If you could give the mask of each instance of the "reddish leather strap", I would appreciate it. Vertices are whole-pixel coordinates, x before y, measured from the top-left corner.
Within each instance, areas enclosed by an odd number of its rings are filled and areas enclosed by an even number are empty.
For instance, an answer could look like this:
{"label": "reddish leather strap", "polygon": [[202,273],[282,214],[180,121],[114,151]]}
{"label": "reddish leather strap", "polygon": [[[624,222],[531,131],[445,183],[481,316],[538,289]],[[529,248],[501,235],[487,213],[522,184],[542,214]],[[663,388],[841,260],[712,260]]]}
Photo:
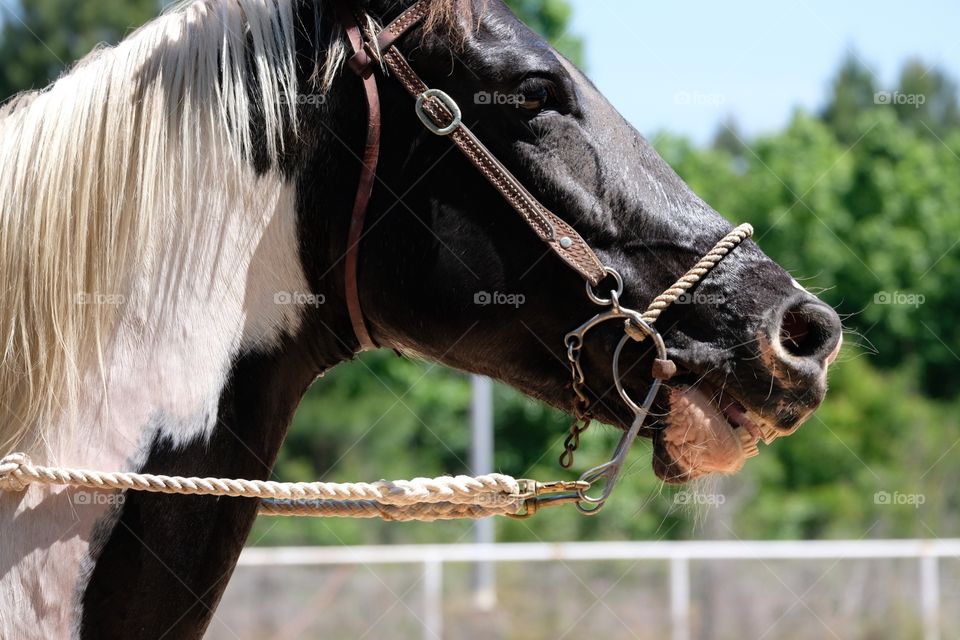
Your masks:
{"label": "reddish leather strap", "polygon": [[[362,77],[368,110],[367,133],[360,177],[350,221],[345,258],[345,287],[347,307],[352,326],[362,351],[377,349],[377,345],[371,336],[365,321],[359,294],[358,271],[359,249],[364,227],[365,217],[372,193],[379,158],[381,130],[381,110],[376,78],[370,69]],[[355,55],[364,51],[365,40],[347,0],[338,0],[337,7],[341,23],[345,30]]]}
{"label": "reddish leather strap", "polygon": [[374,51],[371,44],[365,43],[360,51],[355,51],[348,64],[353,71],[359,75],[364,75],[372,71],[373,67],[377,62],[374,58],[381,52],[385,52],[395,44],[398,39],[427,16],[429,7],[428,2],[422,1],[414,4],[403,12],[376,36],[376,47]]}

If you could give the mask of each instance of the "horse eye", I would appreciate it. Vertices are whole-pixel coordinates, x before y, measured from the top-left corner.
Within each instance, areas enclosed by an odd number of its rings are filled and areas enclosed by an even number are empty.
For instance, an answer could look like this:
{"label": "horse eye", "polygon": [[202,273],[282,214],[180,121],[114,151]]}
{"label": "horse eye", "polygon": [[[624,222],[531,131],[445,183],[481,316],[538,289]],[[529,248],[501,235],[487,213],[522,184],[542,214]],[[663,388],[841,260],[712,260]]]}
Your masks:
{"label": "horse eye", "polygon": [[533,113],[538,113],[544,111],[555,101],[556,89],[555,85],[550,81],[540,78],[531,78],[524,82],[518,89],[517,93],[520,97],[518,107]]}

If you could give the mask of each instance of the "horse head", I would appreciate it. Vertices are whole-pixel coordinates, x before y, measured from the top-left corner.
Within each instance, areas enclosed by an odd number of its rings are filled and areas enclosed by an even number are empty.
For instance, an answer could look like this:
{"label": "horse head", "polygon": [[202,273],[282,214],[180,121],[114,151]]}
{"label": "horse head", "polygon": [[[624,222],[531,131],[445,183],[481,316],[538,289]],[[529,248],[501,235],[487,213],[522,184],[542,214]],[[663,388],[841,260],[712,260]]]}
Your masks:
{"label": "horse head", "polygon": [[[827,368],[840,346],[839,318],[747,239],[657,317],[658,341],[623,340],[624,322],[598,325],[578,348],[579,379],[571,378],[569,333],[596,315],[598,298],[610,308],[642,310],[734,227],[695,195],[575,67],[519,21],[500,0],[426,0],[422,13],[389,43],[410,63],[410,73],[373,44],[353,55],[344,25],[356,21],[370,40],[414,3],[387,0],[346,3],[348,20],[327,0],[194,0],[151,23],[114,48],[102,48],[45,91],[20,97],[0,112],[0,337],[0,449],[22,448],[41,461],[69,466],[189,476],[268,478],[295,407],[316,377],[372,344],[495,378],[567,412],[630,428],[638,415],[623,396],[640,398],[652,384],[666,384],[641,432],[654,441],[654,471],[669,482],[739,469],[758,441],[794,431],[824,399]],[[256,516],[256,501],[127,493],[115,501],[79,501],[77,491],[36,488],[0,496],[0,637],[201,637]],[[477,136],[465,154],[454,148],[458,127],[435,119],[454,115]],[[371,77],[377,83],[381,119],[373,130],[367,106]],[[436,93],[419,95],[419,116],[411,92],[413,71]],[[379,161],[374,179],[366,152],[379,132]],[[533,208],[522,217],[513,199]]]}
{"label": "horse head", "polygon": [[[411,112],[412,101],[397,81],[382,81],[383,151],[360,250],[359,289],[366,321],[377,344],[498,379],[571,414],[581,412],[626,429],[634,416],[615,390],[611,361],[620,326],[603,326],[585,342],[582,355],[588,410],[584,412],[572,387],[564,335],[596,312],[579,275],[549,250],[452,142],[427,130]],[[696,196],[632,126],[626,122],[580,71],[522,23],[500,2],[460,2],[454,19],[433,30],[407,33],[399,44],[426,85],[443,90],[460,107],[463,121],[544,205],[576,229],[604,265],[621,274],[624,284],[620,305],[641,310],[731,230],[731,224]],[[840,323],[834,311],[807,292],[752,241],[746,241],[656,321],[678,370],[654,408],[660,419],[648,421],[641,432],[654,441],[654,470],[664,480],[680,482],[708,473],[738,471],[759,440],[793,432],[825,398],[827,365],[840,345]],[[651,383],[653,350],[642,344],[625,351],[624,384],[640,397]],[[343,96],[340,109],[356,109],[359,80],[349,74],[339,79],[333,94]],[[320,276],[345,252],[342,244],[306,258]],[[386,22],[399,15],[394,3],[371,3],[369,11]],[[602,294],[614,283],[608,279],[596,290]],[[338,287],[338,277],[317,287]],[[352,332],[344,328],[341,338],[352,341]]]}

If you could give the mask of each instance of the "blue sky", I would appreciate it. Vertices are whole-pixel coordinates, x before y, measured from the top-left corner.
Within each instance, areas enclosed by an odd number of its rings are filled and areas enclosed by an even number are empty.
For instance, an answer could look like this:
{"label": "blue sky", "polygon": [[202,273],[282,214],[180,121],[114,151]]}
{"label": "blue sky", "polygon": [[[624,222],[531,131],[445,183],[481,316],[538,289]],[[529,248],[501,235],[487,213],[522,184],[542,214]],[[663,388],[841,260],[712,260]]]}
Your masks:
{"label": "blue sky", "polygon": [[665,128],[702,142],[709,141],[722,118],[731,113],[749,135],[782,128],[797,105],[813,111],[823,103],[828,84],[846,51],[852,50],[874,71],[883,87],[894,83],[903,60],[915,56],[943,67],[960,80],[960,2],[956,0],[912,0],[908,2],[847,0],[729,1],[570,0],[575,10],[572,30],[586,39],[588,74],[615,106],[646,136]]}

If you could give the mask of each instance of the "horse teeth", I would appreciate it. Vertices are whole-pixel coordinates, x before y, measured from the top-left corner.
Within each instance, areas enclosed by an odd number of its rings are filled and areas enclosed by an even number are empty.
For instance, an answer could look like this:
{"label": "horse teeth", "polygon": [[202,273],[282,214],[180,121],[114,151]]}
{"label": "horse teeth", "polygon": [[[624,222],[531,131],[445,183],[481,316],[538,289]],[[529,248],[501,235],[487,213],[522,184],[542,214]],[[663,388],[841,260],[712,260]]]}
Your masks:
{"label": "horse teeth", "polygon": [[769,444],[779,437],[779,433],[773,428],[767,425],[761,425],[761,434],[765,444]]}
{"label": "horse teeth", "polygon": [[754,435],[750,433],[747,429],[741,427],[736,430],[742,449],[743,453],[746,458],[751,458],[759,454],[759,450],[757,444],[757,440]]}

